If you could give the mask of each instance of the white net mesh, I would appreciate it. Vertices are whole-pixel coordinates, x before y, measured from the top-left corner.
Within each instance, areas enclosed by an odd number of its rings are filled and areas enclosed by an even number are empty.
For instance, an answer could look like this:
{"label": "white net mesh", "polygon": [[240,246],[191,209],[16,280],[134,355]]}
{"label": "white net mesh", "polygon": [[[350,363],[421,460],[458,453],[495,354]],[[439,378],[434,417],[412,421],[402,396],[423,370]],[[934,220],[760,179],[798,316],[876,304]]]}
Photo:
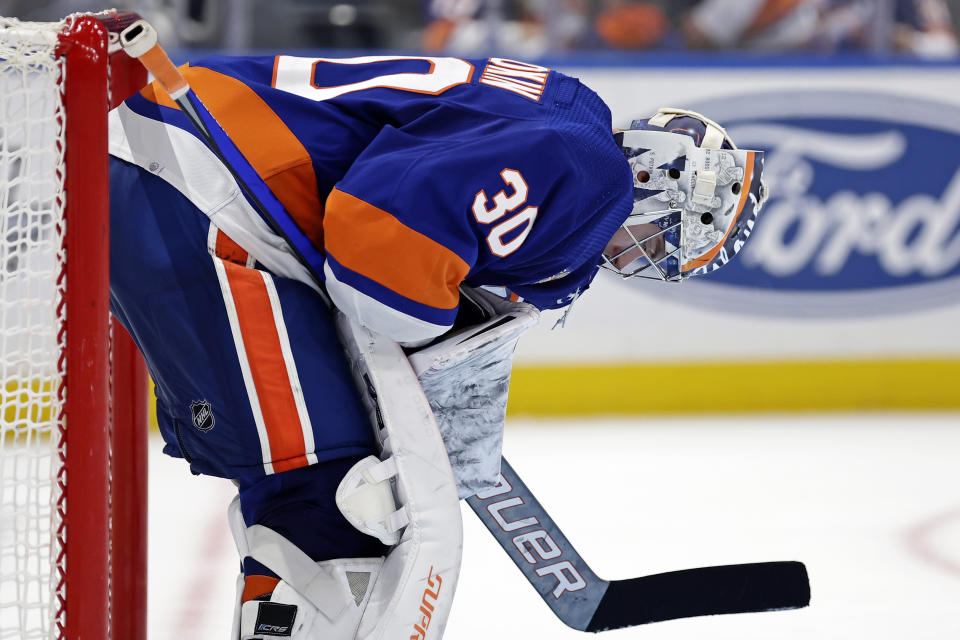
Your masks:
{"label": "white net mesh", "polygon": [[64,119],[61,86],[62,66],[54,55],[61,24],[22,23],[0,17],[0,640],[54,638],[60,612],[55,593],[61,586],[61,571],[56,564],[61,552],[58,541],[60,492],[58,488],[60,433],[63,393],[60,383],[65,362],[62,356],[62,282],[61,261],[64,205],[63,182]]}

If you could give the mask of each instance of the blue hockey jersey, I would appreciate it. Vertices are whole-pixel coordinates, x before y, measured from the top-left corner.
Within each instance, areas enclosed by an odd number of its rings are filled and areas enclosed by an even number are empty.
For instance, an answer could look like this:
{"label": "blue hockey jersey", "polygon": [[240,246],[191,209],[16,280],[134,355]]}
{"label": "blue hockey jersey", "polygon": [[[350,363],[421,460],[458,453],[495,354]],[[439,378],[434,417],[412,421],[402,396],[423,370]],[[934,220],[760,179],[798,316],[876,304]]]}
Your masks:
{"label": "blue hockey jersey", "polygon": [[[561,308],[588,285],[596,272],[603,247],[630,212],[633,199],[630,167],[611,135],[611,113],[597,95],[574,78],[531,64],[498,58],[470,61],[453,58],[370,56],[344,59],[280,57],[213,57],[182,68],[197,96],[280,202],[307,251],[303,252],[339,307],[369,327],[406,343],[431,338],[450,328],[457,314],[460,284],[501,286],[540,308]],[[270,253],[285,249],[254,216],[230,216],[237,187],[222,176],[185,117],[159,87],[152,85],[125,102],[111,120],[111,152],[165,178],[220,224],[221,228],[272,271]]]}

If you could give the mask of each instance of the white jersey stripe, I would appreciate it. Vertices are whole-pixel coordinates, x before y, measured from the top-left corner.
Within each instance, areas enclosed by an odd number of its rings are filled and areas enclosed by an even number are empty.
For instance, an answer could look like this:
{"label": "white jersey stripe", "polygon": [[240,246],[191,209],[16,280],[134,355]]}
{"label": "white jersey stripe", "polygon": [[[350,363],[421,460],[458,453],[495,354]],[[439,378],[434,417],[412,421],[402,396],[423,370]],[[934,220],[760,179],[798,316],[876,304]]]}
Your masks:
{"label": "white jersey stripe", "polygon": [[360,324],[407,346],[424,343],[448,330],[450,326],[433,324],[408,315],[385,304],[338,280],[328,263],[324,267],[324,271],[328,294],[336,306],[348,316],[357,320]]}
{"label": "white jersey stripe", "polygon": [[290,386],[295,402],[302,432],[306,456],[309,463],[313,464],[317,462],[311,419],[308,413],[303,392],[282,313],[282,309],[274,281],[271,275],[261,271],[260,273],[263,279],[268,295],[288,376]]}
{"label": "white jersey stripe", "polygon": [[209,226],[207,238],[207,250],[210,255],[216,257],[216,243],[219,229],[212,221]]}

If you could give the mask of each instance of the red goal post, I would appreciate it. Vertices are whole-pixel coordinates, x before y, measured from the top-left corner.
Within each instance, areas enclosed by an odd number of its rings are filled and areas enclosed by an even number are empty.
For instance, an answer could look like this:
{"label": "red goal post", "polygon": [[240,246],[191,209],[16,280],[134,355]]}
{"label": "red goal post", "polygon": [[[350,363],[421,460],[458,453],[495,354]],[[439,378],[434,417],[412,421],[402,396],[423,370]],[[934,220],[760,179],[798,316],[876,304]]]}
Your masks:
{"label": "red goal post", "polygon": [[116,34],[138,16],[120,11],[90,15],[73,15],[58,23],[27,23],[0,17],[0,359],[0,637],[139,640],[146,638],[146,372],[130,338],[109,316],[109,235],[107,111],[147,82],[142,66],[119,51]]}

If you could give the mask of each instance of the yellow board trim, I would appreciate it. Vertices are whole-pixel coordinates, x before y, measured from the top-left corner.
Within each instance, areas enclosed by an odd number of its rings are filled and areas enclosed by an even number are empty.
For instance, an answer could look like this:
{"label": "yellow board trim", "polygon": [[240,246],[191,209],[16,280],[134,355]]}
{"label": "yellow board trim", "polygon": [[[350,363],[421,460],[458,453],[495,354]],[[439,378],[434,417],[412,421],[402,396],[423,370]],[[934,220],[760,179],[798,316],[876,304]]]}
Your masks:
{"label": "yellow board trim", "polygon": [[149,428],[151,432],[158,432],[159,430],[157,415],[157,402],[154,381],[148,377],[148,387],[149,385],[148,400]]}
{"label": "yellow board trim", "polygon": [[705,362],[664,365],[636,364],[542,366],[516,366],[512,374],[508,416],[557,416],[603,414],[646,414],[907,409],[918,410],[960,409],[960,359],[891,359],[881,360]]}
{"label": "yellow board trim", "polygon": [[5,380],[0,386],[0,420],[2,424],[0,443],[0,448],[38,444],[37,441],[48,441],[51,434],[58,429],[52,410],[57,391],[52,377],[17,378],[13,377]]}
{"label": "yellow board trim", "polygon": [[[892,359],[882,360],[705,362],[667,365],[638,364],[515,366],[512,374],[508,416],[632,415],[653,414],[873,410],[893,409],[926,410],[960,409],[960,359]],[[155,400],[151,382],[150,405],[150,428],[156,430]]]}

